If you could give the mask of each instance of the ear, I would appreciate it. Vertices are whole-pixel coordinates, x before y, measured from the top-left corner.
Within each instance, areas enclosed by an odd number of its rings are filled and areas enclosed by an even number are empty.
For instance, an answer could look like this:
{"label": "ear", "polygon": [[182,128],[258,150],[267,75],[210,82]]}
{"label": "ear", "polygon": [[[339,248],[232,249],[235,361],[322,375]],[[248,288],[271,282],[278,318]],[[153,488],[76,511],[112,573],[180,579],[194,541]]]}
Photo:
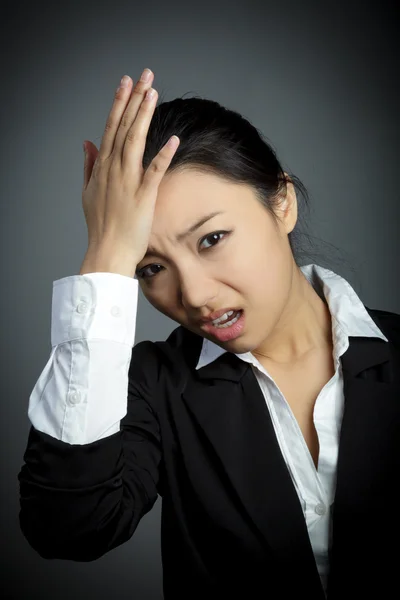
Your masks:
{"label": "ear", "polygon": [[277,207],[276,208],[281,225],[285,234],[289,234],[294,228],[296,224],[298,215],[297,197],[294,186],[289,175],[285,171],[286,187],[286,193],[281,197]]}

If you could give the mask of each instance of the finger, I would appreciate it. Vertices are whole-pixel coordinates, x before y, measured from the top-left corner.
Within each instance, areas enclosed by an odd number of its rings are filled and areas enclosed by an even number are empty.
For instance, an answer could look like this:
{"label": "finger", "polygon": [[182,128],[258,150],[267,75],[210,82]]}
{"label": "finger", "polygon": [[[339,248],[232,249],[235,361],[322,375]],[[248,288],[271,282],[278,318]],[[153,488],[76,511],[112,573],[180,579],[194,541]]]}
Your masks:
{"label": "finger", "polygon": [[[140,107],[147,91],[151,86],[154,76],[150,69],[145,69],[140,79],[132,89],[129,101],[122,116],[121,116],[114,143],[114,151],[116,155],[119,155],[122,161],[122,153],[127,133],[135,120]],[[148,81],[144,81],[146,71],[149,75],[150,73]]]}
{"label": "finger", "polygon": [[135,120],[126,134],[125,143],[122,152],[122,167],[133,170],[137,167],[142,170],[143,156],[146,143],[146,138],[156,105],[158,95],[156,90],[149,88],[140,106]]}
{"label": "finger", "polygon": [[129,76],[125,75],[121,80],[120,84],[115,93],[114,97],[114,101],[108,116],[99,151],[99,159],[106,159],[111,154],[114,144],[116,134],[120,121],[129,99],[132,86],[132,80]]}
{"label": "finger", "polygon": [[98,155],[98,151],[95,145],[91,142],[85,140],[84,145],[85,149],[84,172],[84,188],[86,188],[90,180],[94,164]]}
{"label": "finger", "polygon": [[150,163],[144,174],[141,186],[139,192],[139,194],[144,196],[152,192],[157,191],[160,183],[165,174],[179,145],[180,141],[178,137],[174,135],[168,141]]}

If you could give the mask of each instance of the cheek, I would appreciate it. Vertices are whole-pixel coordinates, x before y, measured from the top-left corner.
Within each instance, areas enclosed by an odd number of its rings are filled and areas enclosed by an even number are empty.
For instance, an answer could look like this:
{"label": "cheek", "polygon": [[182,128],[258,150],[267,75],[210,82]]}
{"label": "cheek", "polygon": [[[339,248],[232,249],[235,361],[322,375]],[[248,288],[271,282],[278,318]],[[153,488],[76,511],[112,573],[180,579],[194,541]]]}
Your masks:
{"label": "cheek", "polygon": [[268,239],[266,233],[263,229],[261,233],[256,231],[252,237],[248,233],[240,238],[234,248],[229,248],[229,253],[224,261],[225,265],[231,273],[235,274],[237,279],[241,280],[252,287],[261,279],[265,281],[267,279],[274,281],[278,272],[279,274],[282,250],[277,243],[277,240],[270,234]]}
{"label": "cheek", "polygon": [[259,244],[257,250],[243,255],[238,254],[237,259],[236,280],[241,291],[248,299],[249,305],[256,309],[258,319],[263,314],[265,318],[273,321],[280,313],[287,300],[290,289],[291,273],[291,264],[283,247],[273,241],[263,246]]}
{"label": "cheek", "polygon": [[179,308],[173,299],[177,291],[171,284],[170,287],[159,287],[150,292],[144,293],[145,298],[154,309],[172,320],[180,324],[184,321],[178,319],[184,319],[184,314],[182,315]]}
{"label": "cheek", "polygon": [[144,287],[141,287],[144,296],[151,306],[158,311],[164,314],[167,307],[165,306],[165,302],[160,301],[160,300],[157,293],[146,290],[146,292]]}

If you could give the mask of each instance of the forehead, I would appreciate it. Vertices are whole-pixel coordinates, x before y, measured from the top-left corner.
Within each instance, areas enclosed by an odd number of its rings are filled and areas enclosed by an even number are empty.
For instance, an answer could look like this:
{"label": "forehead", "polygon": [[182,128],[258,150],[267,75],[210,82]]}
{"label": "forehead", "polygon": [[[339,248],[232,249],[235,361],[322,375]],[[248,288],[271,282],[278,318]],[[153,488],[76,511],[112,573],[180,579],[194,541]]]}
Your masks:
{"label": "forehead", "polygon": [[216,210],[223,210],[232,213],[244,212],[249,209],[248,203],[255,200],[254,191],[248,186],[230,182],[214,174],[201,172],[191,169],[184,170],[165,175],[159,186],[154,216],[154,225],[171,224],[175,227],[184,226],[207,213]]}

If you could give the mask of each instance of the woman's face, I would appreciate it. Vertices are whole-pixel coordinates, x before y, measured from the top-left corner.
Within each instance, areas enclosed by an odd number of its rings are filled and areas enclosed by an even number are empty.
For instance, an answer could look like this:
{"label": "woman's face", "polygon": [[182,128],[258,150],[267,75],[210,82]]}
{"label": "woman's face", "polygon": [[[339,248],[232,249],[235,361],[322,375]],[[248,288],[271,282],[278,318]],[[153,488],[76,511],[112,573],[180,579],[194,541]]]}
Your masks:
{"label": "woman's face", "polygon": [[[251,351],[259,346],[273,330],[289,299],[295,265],[287,235],[294,227],[297,217],[297,205],[293,187],[289,183],[287,196],[280,213],[281,223],[274,225],[273,219],[256,198],[251,187],[230,183],[214,175],[186,170],[166,175],[160,184],[149,243],[151,250],[138,264],[136,273],[145,297],[159,311],[189,330],[216,343],[227,350],[236,353]],[[224,343],[203,330],[198,319],[224,308],[241,308],[244,312],[244,327],[238,337]],[[179,240],[179,235],[201,219],[215,212],[220,213],[205,222],[193,232]]]}

